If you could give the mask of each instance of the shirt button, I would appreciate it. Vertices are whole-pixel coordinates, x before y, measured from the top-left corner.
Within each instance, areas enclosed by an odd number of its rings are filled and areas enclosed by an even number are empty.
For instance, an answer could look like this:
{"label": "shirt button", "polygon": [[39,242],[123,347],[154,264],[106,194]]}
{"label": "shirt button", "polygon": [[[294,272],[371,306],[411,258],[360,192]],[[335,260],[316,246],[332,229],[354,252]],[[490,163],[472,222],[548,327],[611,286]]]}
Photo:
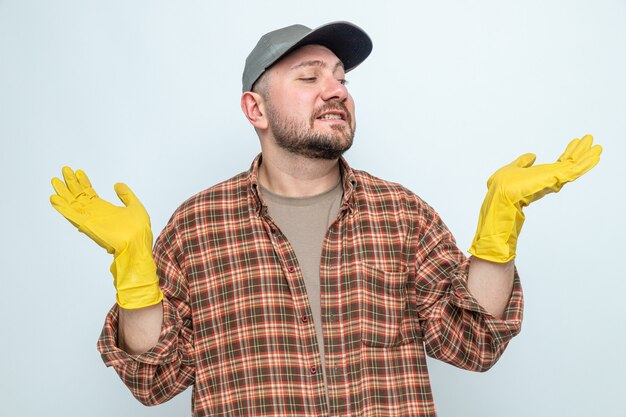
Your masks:
{"label": "shirt button", "polygon": [[301,320],[303,323],[307,323],[308,322],[308,318],[307,316],[303,316],[302,315]]}
{"label": "shirt button", "polygon": [[272,227],[270,229],[271,234],[275,234],[277,232],[276,228]]}
{"label": "shirt button", "polygon": [[315,366],[311,366],[310,368],[310,372],[313,376],[314,375],[317,373],[317,368]]}
{"label": "shirt button", "polygon": [[297,269],[293,266],[289,266],[288,269],[289,272],[291,273],[295,272],[295,269]]}

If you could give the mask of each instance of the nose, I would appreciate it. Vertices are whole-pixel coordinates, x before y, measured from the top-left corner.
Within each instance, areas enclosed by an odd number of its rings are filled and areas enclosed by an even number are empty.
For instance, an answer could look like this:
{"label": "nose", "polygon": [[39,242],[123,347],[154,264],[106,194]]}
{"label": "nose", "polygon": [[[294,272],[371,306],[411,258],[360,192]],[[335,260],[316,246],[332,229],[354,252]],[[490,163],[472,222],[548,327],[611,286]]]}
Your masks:
{"label": "nose", "polygon": [[345,84],[338,80],[333,76],[329,76],[325,81],[322,94],[322,98],[326,101],[333,100],[345,101],[348,96],[348,92]]}

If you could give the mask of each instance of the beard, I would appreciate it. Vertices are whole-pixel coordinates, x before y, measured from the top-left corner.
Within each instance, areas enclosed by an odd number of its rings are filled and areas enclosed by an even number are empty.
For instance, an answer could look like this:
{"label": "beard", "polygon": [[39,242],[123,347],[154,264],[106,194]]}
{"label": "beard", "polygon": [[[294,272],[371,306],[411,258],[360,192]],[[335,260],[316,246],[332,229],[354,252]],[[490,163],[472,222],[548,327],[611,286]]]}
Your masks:
{"label": "beard", "polygon": [[[326,104],[316,109],[308,121],[302,121],[295,118],[291,118],[279,113],[268,101],[267,113],[273,135],[278,146],[291,153],[311,159],[321,159],[330,160],[337,159],[350,148],[353,142],[355,128],[352,123],[352,116],[345,105],[338,101]],[[314,127],[315,119],[328,110],[342,110],[346,115],[346,124],[338,125],[331,125],[332,132],[315,132]]]}

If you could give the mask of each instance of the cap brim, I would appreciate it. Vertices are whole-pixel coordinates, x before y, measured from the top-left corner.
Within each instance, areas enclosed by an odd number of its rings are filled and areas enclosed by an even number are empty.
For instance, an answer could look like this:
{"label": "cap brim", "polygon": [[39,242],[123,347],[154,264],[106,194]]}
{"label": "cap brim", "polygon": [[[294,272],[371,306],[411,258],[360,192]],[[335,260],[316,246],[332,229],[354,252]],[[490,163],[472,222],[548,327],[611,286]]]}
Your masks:
{"label": "cap brim", "polygon": [[332,51],[343,63],[345,71],[347,72],[355,68],[365,60],[370,54],[374,45],[367,33],[357,26],[352,23],[341,21],[326,24],[315,29],[297,42],[283,54],[274,61],[275,62],[292,51],[302,46],[312,44],[318,44],[326,47]]}

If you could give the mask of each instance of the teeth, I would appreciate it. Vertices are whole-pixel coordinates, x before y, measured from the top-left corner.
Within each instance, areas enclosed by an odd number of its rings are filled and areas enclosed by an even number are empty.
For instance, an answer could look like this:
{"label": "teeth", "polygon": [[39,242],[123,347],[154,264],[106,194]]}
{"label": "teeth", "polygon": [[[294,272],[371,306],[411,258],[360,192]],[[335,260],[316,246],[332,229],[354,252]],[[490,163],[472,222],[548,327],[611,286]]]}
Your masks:
{"label": "teeth", "polygon": [[341,116],[337,114],[327,114],[320,117],[320,119],[325,120],[341,120]]}

